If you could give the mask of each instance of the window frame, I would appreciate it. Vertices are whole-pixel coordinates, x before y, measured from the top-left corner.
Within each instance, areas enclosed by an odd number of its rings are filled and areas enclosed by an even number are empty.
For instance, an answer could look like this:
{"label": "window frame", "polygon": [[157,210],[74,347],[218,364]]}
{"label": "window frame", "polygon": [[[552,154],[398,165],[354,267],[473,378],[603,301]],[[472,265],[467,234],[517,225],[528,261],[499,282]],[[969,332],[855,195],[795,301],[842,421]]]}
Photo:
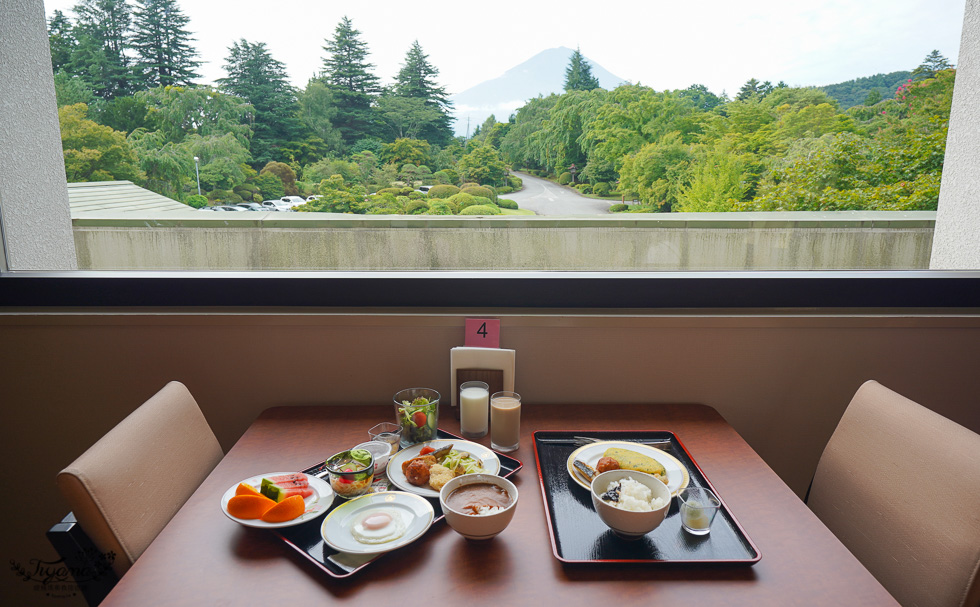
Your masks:
{"label": "window frame", "polygon": [[764,309],[802,310],[831,308],[864,310],[961,309],[980,308],[980,271],[913,270],[909,271],[738,271],[716,272],[433,272],[140,272],[118,271],[16,272],[0,273],[0,308],[76,308],[217,307],[315,308],[488,309],[492,308],[581,310]]}

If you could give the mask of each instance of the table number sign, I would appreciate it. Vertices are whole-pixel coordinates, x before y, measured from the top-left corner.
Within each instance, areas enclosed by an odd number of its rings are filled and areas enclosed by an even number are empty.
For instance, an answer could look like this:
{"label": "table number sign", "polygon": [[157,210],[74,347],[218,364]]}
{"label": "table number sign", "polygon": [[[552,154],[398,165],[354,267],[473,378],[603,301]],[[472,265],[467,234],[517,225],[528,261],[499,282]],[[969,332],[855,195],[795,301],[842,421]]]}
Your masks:
{"label": "table number sign", "polygon": [[465,324],[465,335],[464,346],[469,347],[500,348],[500,323],[499,319],[466,319]]}

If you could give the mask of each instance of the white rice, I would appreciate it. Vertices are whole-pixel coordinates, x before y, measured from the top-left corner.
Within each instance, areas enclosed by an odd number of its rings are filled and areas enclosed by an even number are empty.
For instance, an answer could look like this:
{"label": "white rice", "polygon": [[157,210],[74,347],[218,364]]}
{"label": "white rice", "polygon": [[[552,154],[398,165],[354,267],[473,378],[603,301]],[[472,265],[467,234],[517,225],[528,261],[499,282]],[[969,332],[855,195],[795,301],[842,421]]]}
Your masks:
{"label": "white rice", "polygon": [[661,497],[653,498],[651,488],[629,477],[609,484],[607,492],[614,490],[618,485],[619,493],[619,502],[605,499],[605,502],[615,507],[625,510],[632,511],[649,512],[663,508],[667,504]]}

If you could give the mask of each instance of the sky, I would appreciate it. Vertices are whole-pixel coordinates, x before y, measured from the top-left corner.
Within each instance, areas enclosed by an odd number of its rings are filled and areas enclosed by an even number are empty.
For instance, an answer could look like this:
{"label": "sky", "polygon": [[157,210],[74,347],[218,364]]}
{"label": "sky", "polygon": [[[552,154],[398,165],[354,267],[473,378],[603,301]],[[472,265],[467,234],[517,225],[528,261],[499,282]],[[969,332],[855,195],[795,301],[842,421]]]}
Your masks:
{"label": "sky", "polygon": [[[265,43],[274,58],[284,63],[292,83],[299,88],[320,71],[325,53],[322,48],[344,15],[350,18],[371,52],[369,59],[384,84],[392,81],[415,39],[440,73],[438,81],[452,95],[500,75],[543,50],[560,46],[575,48],[620,78],[664,91],[702,83],[715,93],[734,93],[750,78],[799,86],[822,86],[872,74],[914,69],[935,48],[956,65],[966,0],[808,0],[802,3],[784,0],[698,1],[624,0],[613,2],[567,0],[563,3],[501,0],[490,3],[449,1],[333,0],[183,0],[178,3],[187,17],[203,64],[199,70],[206,84],[226,74],[222,68],[230,45],[238,39]],[[77,0],[44,0],[47,16],[58,8],[69,15]]]}

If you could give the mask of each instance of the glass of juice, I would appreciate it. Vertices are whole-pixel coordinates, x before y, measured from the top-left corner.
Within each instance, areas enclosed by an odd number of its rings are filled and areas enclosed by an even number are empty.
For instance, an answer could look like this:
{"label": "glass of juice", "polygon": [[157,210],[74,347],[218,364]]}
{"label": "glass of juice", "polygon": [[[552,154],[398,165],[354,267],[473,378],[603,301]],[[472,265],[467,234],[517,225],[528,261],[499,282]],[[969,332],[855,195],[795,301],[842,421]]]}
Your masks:
{"label": "glass of juice", "polygon": [[520,426],[521,398],[519,394],[513,392],[504,391],[494,393],[490,400],[490,423],[491,447],[497,451],[508,452],[518,449],[520,437]]}

